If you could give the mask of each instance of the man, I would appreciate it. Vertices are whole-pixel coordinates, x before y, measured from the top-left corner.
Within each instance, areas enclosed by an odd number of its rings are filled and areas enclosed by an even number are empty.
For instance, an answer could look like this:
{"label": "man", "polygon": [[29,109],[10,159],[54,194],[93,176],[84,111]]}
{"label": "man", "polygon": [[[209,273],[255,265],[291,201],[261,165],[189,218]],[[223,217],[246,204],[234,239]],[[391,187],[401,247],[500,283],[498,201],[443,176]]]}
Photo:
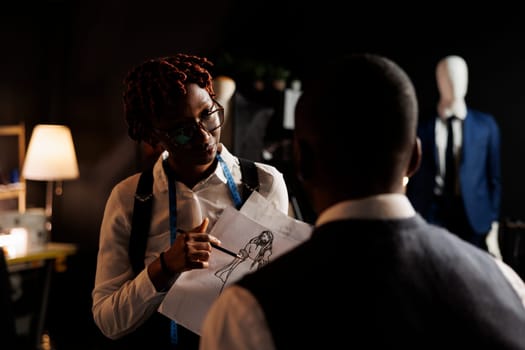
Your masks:
{"label": "man", "polygon": [[515,272],[498,260],[440,227],[429,224],[416,213],[404,193],[404,178],[409,177],[417,170],[421,153],[416,131],[418,109],[414,87],[405,72],[393,62],[381,56],[363,54],[349,56],[319,66],[323,69],[306,84],[296,108],[294,155],[296,169],[314,208],[319,215],[311,239],[257,271],[225,289],[210,309],[204,322],[199,349],[289,349],[358,347],[368,349],[463,349],[467,348],[502,349],[525,349],[525,333],[524,285]]}
{"label": "man", "polygon": [[[496,233],[500,213],[501,191],[500,138],[499,128],[493,116],[467,107],[465,100],[468,82],[468,71],[466,61],[459,56],[451,55],[440,60],[436,68],[436,77],[440,98],[437,108],[437,115],[419,124],[418,135],[421,139],[423,155],[420,169],[407,185],[407,195],[418,212],[429,222],[444,227],[465,240],[485,250],[489,250],[486,240],[492,227]],[[452,161],[447,165],[447,151],[450,151]],[[491,252],[498,256],[499,249],[496,245]],[[448,146],[449,135],[452,146]]]}

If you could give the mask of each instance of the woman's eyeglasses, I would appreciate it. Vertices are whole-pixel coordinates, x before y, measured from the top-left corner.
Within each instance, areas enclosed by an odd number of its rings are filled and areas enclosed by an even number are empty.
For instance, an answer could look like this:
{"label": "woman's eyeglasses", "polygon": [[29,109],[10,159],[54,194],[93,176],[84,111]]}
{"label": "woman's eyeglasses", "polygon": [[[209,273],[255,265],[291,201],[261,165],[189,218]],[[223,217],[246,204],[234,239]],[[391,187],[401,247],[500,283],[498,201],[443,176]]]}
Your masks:
{"label": "woman's eyeglasses", "polygon": [[204,115],[197,121],[193,120],[188,122],[180,123],[168,130],[164,130],[153,128],[152,130],[158,134],[166,137],[169,141],[179,145],[186,145],[201,128],[210,133],[221,127],[224,122],[224,109],[215,99],[213,101],[216,108]]}

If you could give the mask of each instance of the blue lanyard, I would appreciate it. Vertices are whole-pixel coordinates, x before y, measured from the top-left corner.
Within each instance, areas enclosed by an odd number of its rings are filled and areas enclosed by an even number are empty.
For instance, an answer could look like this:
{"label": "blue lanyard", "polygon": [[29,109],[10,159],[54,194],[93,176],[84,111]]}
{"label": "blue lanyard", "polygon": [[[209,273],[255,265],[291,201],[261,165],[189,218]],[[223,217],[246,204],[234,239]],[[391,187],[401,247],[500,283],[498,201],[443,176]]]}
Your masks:
{"label": "blue lanyard", "polygon": [[[173,244],[177,233],[177,217],[176,192],[174,175],[166,160],[163,161],[163,167],[166,174],[168,178],[169,200],[170,226],[170,244]],[[227,184],[229,189],[236,208],[238,209],[243,205],[242,200],[232,175],[230,171],[222,157],[217,153],[217,158],[222,168],[224,174],[227,180]]]}
{"label": "blue lanyard", "polygon": [[225,162],[220,155],[221,154],[217,154],[217,158],[223,170],[223,172],[226,177],[228,186],[234,202],[236,209],[240,209],[243,203],[239,193],[236,185],[233,179],[233,177],[230,171]]}
{"label": "blue lanyard", "polygon": [[[177,232],[177,213],[175,180],[173,172],[169,166],[166,158],[163,162],[163,167],[168,179],[169,202],[170,234],[170,245],[174,243]],[[217,154],[217,158],[222,168],[223,172],[226,177],[229,189],[236,208],[238,209],[242,206],[242,202],[241,198],[230,171],[225,162],[219,154]],[[177,327],[176,323],[172,319],[170,327],[171,344],[176,345],[178,341]]]}

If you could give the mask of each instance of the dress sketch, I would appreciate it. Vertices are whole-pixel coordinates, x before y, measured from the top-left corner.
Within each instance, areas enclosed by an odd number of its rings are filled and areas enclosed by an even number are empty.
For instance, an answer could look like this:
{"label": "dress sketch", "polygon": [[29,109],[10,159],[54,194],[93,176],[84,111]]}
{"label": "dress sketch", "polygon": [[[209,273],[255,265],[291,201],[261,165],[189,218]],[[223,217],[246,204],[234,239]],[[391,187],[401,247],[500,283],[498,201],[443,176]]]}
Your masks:
{"label": "dress sketch", "polygon": [[272,245],[274,236],[272,232],[268,230],[264,230],[258,235],[250,239],[243,248],[239,250],[238,254],[241,258],[235,258],[227,264],[215,272],[215,274],[223,283],[221,287],[221,292],[231,275],[241,263],[245,262],[250,264],[246,268],[246,270],[258,269],[268,263],[272,252]]}

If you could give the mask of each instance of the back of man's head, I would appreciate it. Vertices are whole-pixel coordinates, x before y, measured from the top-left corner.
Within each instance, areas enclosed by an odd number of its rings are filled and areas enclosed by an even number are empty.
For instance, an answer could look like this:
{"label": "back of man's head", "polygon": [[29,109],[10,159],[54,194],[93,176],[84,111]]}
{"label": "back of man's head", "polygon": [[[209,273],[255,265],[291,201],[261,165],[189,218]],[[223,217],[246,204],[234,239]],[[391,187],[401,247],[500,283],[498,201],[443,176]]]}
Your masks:
{"label": "back of man's head", "polygon": [[371,54],[355,54],[337,58],[320,67],[320,71],[312,74],[304,83],[303,93],[296,107],[295,145],[301,149],[301,158],[296,164],[300,176],[307,181],[311,177],[315,185],[332,187],[361,196],[387,192],[392,186],[392,181],[401,181],[408,165],[416,138],[416,131],[418,108],[414,88],[408,76],[398,65],[387,58]]}

